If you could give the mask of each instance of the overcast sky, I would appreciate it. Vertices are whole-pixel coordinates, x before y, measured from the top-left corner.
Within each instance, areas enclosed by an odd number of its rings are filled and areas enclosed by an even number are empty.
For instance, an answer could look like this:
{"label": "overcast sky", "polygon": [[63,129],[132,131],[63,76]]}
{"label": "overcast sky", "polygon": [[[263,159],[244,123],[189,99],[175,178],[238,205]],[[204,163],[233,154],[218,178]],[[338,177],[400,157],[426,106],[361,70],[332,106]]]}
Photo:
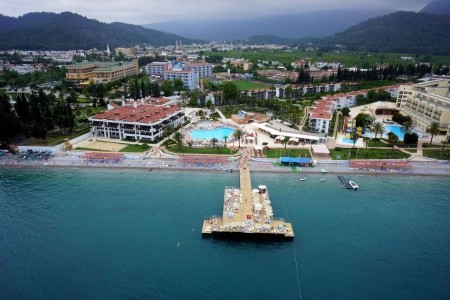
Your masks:
{"label": "overcast sky", "polygon": [[269,15],[277,15],[316,11],[357,8],[419,11],[432,0],[169,0],[163,1],[157,0],[48,0],[0,0],[0,14],[17,17],[30,12],[58,12],[69,11],[107,23],[117,21],[134,24],[146,24],[176,20],[223,19],[231,19],[248,18]]}

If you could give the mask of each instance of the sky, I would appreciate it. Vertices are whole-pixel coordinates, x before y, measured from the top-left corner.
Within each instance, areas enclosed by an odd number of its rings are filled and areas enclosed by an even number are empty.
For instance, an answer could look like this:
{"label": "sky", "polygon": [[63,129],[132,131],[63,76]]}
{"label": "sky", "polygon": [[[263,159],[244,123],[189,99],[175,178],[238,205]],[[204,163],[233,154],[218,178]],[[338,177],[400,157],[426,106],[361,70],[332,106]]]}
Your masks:
{"label": "sky", "polygon": [[187,0],[168,0],[164,1],[158,0],[85,0],[1,0],[0,5],[0,14],[17,17],[30,12],[57,12],[70,11],[86,17],[108,23],[117,21],[134,24],[147,24],[177,20],[190,20],[237,19],[308,12],[331,10],[351,9],[356,8],[419,11],[432,0]]}

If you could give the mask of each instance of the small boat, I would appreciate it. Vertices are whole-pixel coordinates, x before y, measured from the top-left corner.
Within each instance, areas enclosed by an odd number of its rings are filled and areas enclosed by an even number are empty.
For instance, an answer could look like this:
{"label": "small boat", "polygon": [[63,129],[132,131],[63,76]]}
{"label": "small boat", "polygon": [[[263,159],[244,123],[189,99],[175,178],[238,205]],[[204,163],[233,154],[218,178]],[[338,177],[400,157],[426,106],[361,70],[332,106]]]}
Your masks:
{"label": "small boat", "polygon": [[323,178],[319,180],[321,181],[319,182],[324,182],[325,180],[325,178]]}
{"label": "small boat", "polygon": [[300,181],[305,181],[307,179],[305,178],[300,178]]}
{"label": "small boat", "polygon": [[358,185],[354,182],[352,181],[350,181],[348,182],[353,189],[356,190],[358,189]]}
{"label": "small boat", "polygon": [[327,173],[326,169],[323,169],[322,167],[321,171],[324,175],[325,174]]}

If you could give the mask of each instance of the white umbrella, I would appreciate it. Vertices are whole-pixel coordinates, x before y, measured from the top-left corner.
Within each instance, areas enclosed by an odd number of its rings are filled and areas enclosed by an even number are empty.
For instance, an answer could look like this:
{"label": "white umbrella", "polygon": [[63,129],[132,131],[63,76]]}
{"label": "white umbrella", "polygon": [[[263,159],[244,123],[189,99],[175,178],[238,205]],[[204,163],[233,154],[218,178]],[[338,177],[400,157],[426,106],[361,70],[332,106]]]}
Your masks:
{"label": "white umbrella", "polygon": [[255,208],[256,211],[260,211],[262,209],[262,205],[260,203],[256,203],[254,208]]}
{"label": "white umbrella", "polygon": [[268,224],[263,224],[263,228],[267,230],[270,230],[271,226]]}

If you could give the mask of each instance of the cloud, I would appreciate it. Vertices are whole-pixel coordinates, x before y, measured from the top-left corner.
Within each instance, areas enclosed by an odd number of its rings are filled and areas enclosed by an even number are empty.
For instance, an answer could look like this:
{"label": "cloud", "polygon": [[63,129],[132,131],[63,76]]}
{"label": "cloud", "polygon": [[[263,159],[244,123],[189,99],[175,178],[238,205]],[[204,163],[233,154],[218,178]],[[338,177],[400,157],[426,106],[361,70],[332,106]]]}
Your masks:
{"label": "cloud", "polygon": [[107,1],[77,0],[6,0],[0,2],[0,13],[9,16],[19,16],[29,12],[38,12],[42,11],[53,12],[71,11],[87,17],[96,19],[103,22],[112,22],[117,21],[135,24],[142,24],[178,20],[190,20],[233,19],[257,17],[267,15],[278,15],[328,10],[336,10],[356,8],[402,10],[411,10],[418,11],[431,0],[343,0],[339,1],[321,0],[281,0],[277,1],[271,0],[172,0],[168,1],[154,0],[147,1],[137,0],[111,0]]}

